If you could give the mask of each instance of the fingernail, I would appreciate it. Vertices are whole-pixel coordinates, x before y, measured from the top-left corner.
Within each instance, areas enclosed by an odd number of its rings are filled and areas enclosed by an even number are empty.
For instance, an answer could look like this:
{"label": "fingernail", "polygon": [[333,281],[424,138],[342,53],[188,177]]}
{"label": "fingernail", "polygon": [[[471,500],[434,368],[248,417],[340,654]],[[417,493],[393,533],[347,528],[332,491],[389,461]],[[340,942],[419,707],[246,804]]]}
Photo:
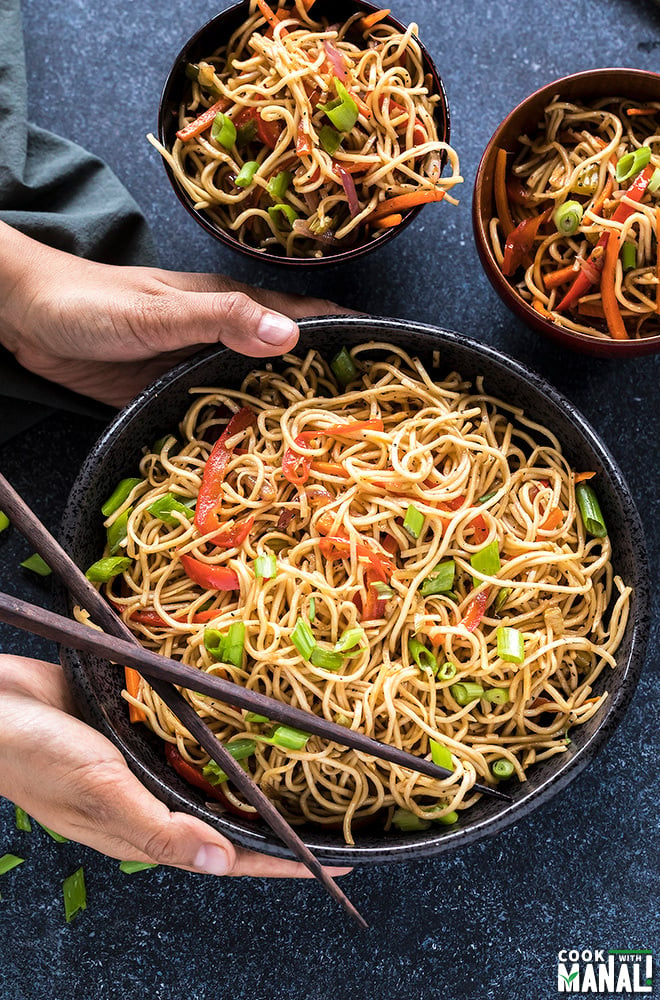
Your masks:
{"label": "fingernail", "polygon": [[221,848],[215,845],[207,844],[199,848],[193,863],[193,867],[198,871],[219,876],[226,875],[229,870],[229,859],[227,853]]}
{"label": "fingernail", "polygon": [[257,334],[260,340],[270,345],[280,345],[290,340],[295,334],[297,328],[295,323],[290,319],[280,314],[267,312],[262,317],[258,329]]}

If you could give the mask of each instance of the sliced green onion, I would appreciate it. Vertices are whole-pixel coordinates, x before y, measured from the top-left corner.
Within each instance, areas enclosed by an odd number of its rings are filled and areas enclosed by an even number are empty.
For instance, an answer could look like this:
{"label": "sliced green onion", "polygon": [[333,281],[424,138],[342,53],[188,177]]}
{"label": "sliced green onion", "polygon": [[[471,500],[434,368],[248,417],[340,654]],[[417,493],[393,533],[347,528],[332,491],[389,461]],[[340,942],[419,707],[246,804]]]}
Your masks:
{"label": "sliced green onion", "polygon": [[443,665],[439,667],[437,674],[438,679],[444,681],[452,679],[457,674],[457,668],[455,664],[450,661],[446,661]]}
{"label": "sliced green onion", "polygon": [[455,768],[449,749],[444,745],[431,738],[429,740],[432,759],[433,763],[448,770],[453,771]]}
{"label": "sliced green onion", "polygon": [[187,519],[191,519],[191,508],[196,502],[195,498],[186,499],[176,497],[173,493],[169,493],[157,498],[147,509],[153,516],[158,518],[168,525],[173,526],[180,524],[180,520],[173,516],[174,512],[181,514]]}
{"label": "sliced green onion", "polygon": [[237,130],[231,118],[219,111],[214,118],[211,130],[211,138],[217,142],[224,148],[229,150],[234,146],[237,136]]}
{"label": "sliced green onion", "polygon": [[340,652],[344,652],[352,649],[360,643],[366,636],[365,630],[360,626],[345,630],[336,643],[334,649]]}
{"label": "sliced green onion", "polygon": [[312,652],[316,645],[316,641],[314,637],[310,626],[305,620],[299,617],[291,635],[291,641],[299,653],[305,660],[309,660]]}
{"label": "sliced green onion", "polygon": [[506,587],[499,590],[494,603],[494,610],[497,614],[502,610],[512,592],[512,588]]}
{"label": "sliced green onion", "polygon": [[132,565],[132,561],[130,558],[117,556],[109,556],[101,559],[91,565],[88,569],[85,574],[88,579],[93,582],[108,582],[116,576],[121,573]]}
{"label": "sliced green onion", "polygon": [[[241,761],[246,759],[255,754],[257,745],[254,739],[240,738],[223,746],[236,761]],[[228,776],[219,766],[215,761],[211,760],[202,768],[202,773],[205,779],[212,785],[218,785],[228,781]]]}
{"label": "sliced green onion", "polygon": [[254,562],[254,574],[257,579],[271,579],[275,577],[277,573],[277,566],[276,555],[270,551],[270,553],[258,556]]}
{"label": "sliced green onion", "polygon": [[376,592],[379,598],[382,599],[388,600],[394,596],[394,592],[390,586],[384,582],[379,580],[375,580],[370,585]]}
{"label": "sliced green onion", "polygon": [[637,250],[635,244],[628,242],[624,242],[622,249],[622,265],[624,272],[633,269],[637,266]]}
{"label": "sliced green onion", "polygon": [[282,202],[289,187],[292,179],[292,173],[284,169],[274,176],[268,181],[267,188],[268,193],[276,203]]}
{"label": "sliced green onion", "polygon": [[506,758],[500,758],[491,764],[491,768],[493,775],[501,780],[505,780],[511,777],[515,772],[515,768],[512,762]]}
{"label": "sliced green onion", "polygon": [[17,829],[27,832],[32,832],[32,827],[29,815],[19,806],[15,805],[15,824]]}
{"label": "sliced green onion", "polygon": [[57,843],[69,843],[69,839],[53,830],[49,828],[43,824],[39,823],[38,825]]}
{"label": "sliced green onion", "polygon": [[[499,572],[501,565],[499,551],[499,543],[497,539],[493,539],[490,543],[478,551],[472,554],[470,560],[472,568],[485,576],[494,576]],[[473,576],[473,583],[476,588],[483,581]]]}
{"label": "sliced green onion", "polygon": [[0,875],[3,875],[24,862],[24,859],[12,854],[7,853],[0,857]]}
{"label": "sliced green onion", "polygon": [[151,449],[151,452],[158,455],[162,452],[168,442],[172,439],[176,444],[176,438],[171,434],[166,434],[154,442]]}
{"label": "sliced green onion", "polygon": [[459,705],[463,707],[478,699],[482,698],[484,693],[483,687],[475,682],[461,682],[451,685],[449,689],[452,696]]}
{"label": "sliced green onion", "polygon": [[333,671],[339,670],[343,664],[344,658],[340,652],[336,650],[329,650],[316,646],[312,651],[309,658],[311,663],[315,666]]}
{"label": "sliced green onion", "polygon": [[2,511],[0,511],[0,532],[4,531],[10,526],[10,521],[7,515]]}
{"label": "sliced green onion", "polygon": [[455,572],[455,564],[454,560],[448,560],[436,565],[429,576],[425,579],[419,589],[419,593],[424,597],[440,593],[445,593],[451,590],[454,584]]}
{"label": "sliced green onion", "polygon": [[592,487],[586,482],[580,482],[576,487],[576,498],[584,526],[587,533],[595,537],[604,537],[608,534],[607,530],[596,495]]}
{"label": "sliced green onion", "polygon": [[257,133],[257,125],[256,120],[252,119],[238,127],[237,133],[236,144],[240,150],[256,139]]}
{"label": "sliced green onion", "polygon": [[278,228],[280,228],[280,219],[278,213],[282,213],[291,226],[298,217],[298,214],[294,208],[287,204],[281,203],[268,208],[268,213],[274,224]]}
{"label": "sliced green onion", "polygon": [[308,612],[308,616],[310,623],[313,623],[315,619],[315,600],[314,596],[310,596],[309,601]]}
{"label": "sliced green onion", "polygon": [[345,386],[354,381],[358,375],[358,370],[348,349],[344,345],[331,361],[330,366],[333,373],[341,385]]}
{"label": "sliced green onion", "polygon": [[410,655],[418,667],[423,670],[428,669],[434,672],[437,668],[437,660],[435,655],[421,642],[415,638],[408,639],[408,650]]}
{"label": "sliced green onion", "polygon": [[458,822],[459,816],[457,812],[452,810],[448,813],[442,816],[437,817],[435,821],[444,825],[452,825]]}
{"label": "sliced green onion", "polygon": [[244,717],[247,722],[257,723],[261,724],[270,722],[270,719],[264,716],[254,712],[247,711]]}
{"label": "sliced green onion", "polygon": [[134,874],[148,869],[152,869],[159,866],[157,863],[142,862],[134,861],[121,861],[119,865],[119,870],[126,874]]}
{"label": "sliced green onion", "polygon": [[117,510],[125,501],[134,488],[144,480],[137,478],[127,478],[120,481],[113,492],[101,507],[101,511],[106,518]]}
{"label": "sliced green onion", "polygon": [[498,687],[485,690],[484,697],[489,703],[500,705],[507,703],[511,700],[509,690],[508,688]]}
{"label": "sliced green onion", "polygon": [[403,527],[413,539],[418,539],[422,533],[425,517],[412,503],[408,507],[404,518]]}
{"label": "sliced green onion", "polygon": [[524,662],[524,639],[522,634],[518,629],[508,626],[503,626],[496,629],[497,647],[497,653],[500,658],[505,661],[520,664]]}
{"label": "sliced green onion", "polygon": [[128,532],[128,520],[133,508],[128,506],[115,520],[107,529],[107,543],[110,554],[113,555],[117,553],[121,547],[123,541],[127,538]]}
{"label": "sliced green onion", "polygon": [[642,146],[626,154],[618,160],[616,168],[616,180],[620,183],[627,181],[637,175],[650,161],[652,151],[649,146]]}
{"label": "sliced green onion", "polygon": [[392,825],[403,832],[408,832],[424,830],[430,828],[430,823],[422,819],[418,816],[410,811],[402,808],[397,808],[394,812],[392,819]]}
{"label": "sliced green onion", "polygon": [[568,236],[575,234],[579,228],[583,215],[583,210],[582,206],[578,201],[570,200],[565,202],[557,208],[553,214],[553,221],[559,233]]}
{"label": "sliced green onion", "polygon": [[76,916],[79,911],[86,909],[87,905],[86,891],[83,868],[81,866],[70,876],[65,879],[63,883],[63,894],[66,922],[69,923]]}
{"label": "sliced green onion", "polygon": [[334,155],[341,144],[342,138],[339,132],[330,125],[323,125],[319,130],[318,134],[320,143],[323,149],[330,155]]}
{"label": "sliced green onion", "polygon": [[339,79],[335,77],[334,82],[338,97],[325,105],[318,104],[317,108],[325,113],[335,127],[341,132],[348,132],[352,130],[358,120],[358,106]]}
{"label": "sliced green onion", "polygon": [[245,624],[241,622],[235,622],[230,625],[228,632],[224,634],[218,630],[210,627],[205,629],[203,641],[206,649],[216,660],[234,665],[238,668],[242,667],[245,638]]}
{"label": "sliced green onion", "polygon": [[43,577],[51,575],[52,570],[40,555],[35,552],[22,562],[19,564],[23,567]]}
{"label": "sliced green onion", "polygon": [[275,745],[283,748],[295,750],[300,750],[304,749],[311,735],[289,726],[283,725],[278,725],[269,741]]}
{"label": "sliced green onion", "polygon": [[660,168],[656,168],[653,173],[649,182],[647,186],[647,190],[651,193],[657,192],[660,187]]}
{"label": "sliced green onion", "polygon": [[486,502],[496,496],[499,491],[497,490],[493,490],[484,494],[476,500],[476,503],[480,505]]}
{"label": "sliced green onion", "polygon": [[248,161],[244,163],[234,181],[235,185],[241,187],[248,187],[252,182],[255,174],[259,167],[259,163],[256,161]]}

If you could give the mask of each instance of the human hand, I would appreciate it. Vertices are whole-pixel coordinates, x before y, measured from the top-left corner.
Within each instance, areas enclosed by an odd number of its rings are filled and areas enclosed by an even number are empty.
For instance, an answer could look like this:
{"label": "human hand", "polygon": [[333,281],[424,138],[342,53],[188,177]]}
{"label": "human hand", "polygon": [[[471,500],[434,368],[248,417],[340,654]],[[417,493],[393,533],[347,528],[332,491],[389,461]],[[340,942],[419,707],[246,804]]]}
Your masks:
{"label": "human hand", "polygon": [[[311,877],[303,864],[274,858],[234,847],[228,840],[200,820],[181,812],[172,812],[144,788],[128,768],[119,750],[103,736],[75,717],[75,708],[60,667],[40,661],[0,654],[0,699],[4,721],[0,730],[0,794],[15,802],[37,821],[67,837],[118,859],[151,862],[217,875],[248,875],[260,877]],[[327,869],[331,875],[342,875],[351,869]]]}
{"label": "human hand", "polygon": [[255,358],[282,354],[293,348],[299,335],[295,319],[313,315],[349,312],[327,301],[252,288],[220,276],[95,263],[45,246],[0,222],[0,340],[26,369],[75,391],[113,405],[122,405],[153,379],[202,346],[220,342],[238,352]]}

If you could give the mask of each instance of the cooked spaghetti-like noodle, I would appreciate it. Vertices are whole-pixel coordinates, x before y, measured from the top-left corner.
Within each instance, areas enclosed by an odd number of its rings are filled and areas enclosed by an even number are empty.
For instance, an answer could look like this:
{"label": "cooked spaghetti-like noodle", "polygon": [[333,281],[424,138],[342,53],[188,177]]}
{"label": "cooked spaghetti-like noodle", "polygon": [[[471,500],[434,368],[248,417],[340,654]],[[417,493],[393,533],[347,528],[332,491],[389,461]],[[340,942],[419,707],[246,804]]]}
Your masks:
{"label": "cooked spaghetti-like noodle", "polygon": [[[124,518],[126,538],[113,548],[132,561],[125,571],[104,587],[108,597],[145,646],[418,754],[441,753],[454,772],[440,782],[311,736],[296,750],[269,743],[274,725],[187,690],[184,695],[224,742],[250,738],[255,743],[246,765],[264,790],[291,821],[341,825],[350,844],[356,823],[379,813],[378,822],[452,821],[475,801],[474,782],[492,780],[497,761],[522,781],[531,764],[566,751],[568,729],[591,718],[608,695],[592,692],[599,673],[611,666],[626,625],[630,590],[613,572],[609,537],[588,538],[576,504],[575,478],[553,433],[455,372],[436,382],[419,361],[388,344],[364,344],[350,352],[359,372],[346,388],[339,387],[329,365],[314,350],[249,375],[240,389],[199,388],[180,426],[179,438],[169,436],[143,455],[140,481],[106,522],[109,528]],[[209,759],[144,681],[137,695],[125,695],[151,728],[189,763],[202,768]],[[244,642],[233,662],[219,662],[207,648],[209,627],[215,643],[236,622],[244,623]],[[217,569],[235,576],[235,590],[219,590],[202,582]],[[320,660],[295,641],[302,628],[321,652]],[[215,531],[199,534],[214,494]],[[507,627],[523,658],[499,645]],[[454,564],[453,578],[437,588],[439,567]],[[229,436],[218,437],[231,412],[239,412]],[[183,506],[163,512],[163,498],[170,495]]]}
{"label": "cooked spaghetti-like noodle", "polygon": [[[313,20],[301,2],[271,11],[277,25],[273,30],[254,0],[249,17],[222,48],[187,70],[193,79],[180,104],[177,137],[169,150],[152,136],[148,137],[169,164],[178,184],[208,218],[246,245],[291,256],[322,256],[350,248],[357,241],[398,224],[410,207],[446,197],[456,203],[446,192],[461,181],[457,153],[438,136],[435,109],[440,99],[425,68],[413,23],[403,33],[388,23],[364,24],[359,12],[340,25]],[[440,177],[445,160],[449,161],[451,175]],[[225,122],[226,133],[216,130]]]}
{"label": "cooked spaghetti-like noodle", "polygon": [[[506,198],[515,230],[508,233],[506,223],[496,214],[490,222],[490,235],[494,254],[505,275],[515,282],[520,296],[560,326],[597,337],[632,338],[660,335],[660,126],[660,103],[610,99],[582,107],[557,97],[547,106],[537,134],[519,137],[520,147],[507,166]],[[565,216],[563,232],[556,215],[564,204],[575,211],[573,226]],[[533,235],[528,225],[543,215]]]}

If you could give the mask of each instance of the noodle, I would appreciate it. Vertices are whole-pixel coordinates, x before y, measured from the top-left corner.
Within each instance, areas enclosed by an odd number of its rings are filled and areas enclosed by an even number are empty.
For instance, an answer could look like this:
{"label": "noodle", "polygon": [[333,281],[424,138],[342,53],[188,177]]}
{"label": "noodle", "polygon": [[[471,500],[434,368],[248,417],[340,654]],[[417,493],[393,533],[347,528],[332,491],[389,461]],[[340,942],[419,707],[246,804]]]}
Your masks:
{"label": "noodle", "polygon": [[[178,184],[210,220],[248,246],[296,257],[319,256],[351,248],[355,241],[400,221],[401,212],[420,203],[445,197],[457,204],[446,192],[460,181],[458,159],[452,147],[439,139],[434,114],[440,96],[431,92],[432,78],[426,75],[414,23],[403,33],[386,22],[364,27],[358,13],[340,26],[314,21],[299,2],[293,9],[276,9],[277,26],[274,32],[253,0],[250,17],[231,37],[228,44],[187,70],[194,79],[179,108],[179,132],[170,150],[148,135],[169,165]],[[213,111],[203,131],[195,131],[194,121],[209,108],[217,109],[219,122],[230,119],[226,141],[212,134]],[[349,119],[336,121],[329,107],[345,95]],[[450,160],[451,177],[440,178],[444,160]],[[400,203],[401,196],[418,201]]]}
{"label": "noodle", "polygon": [[[179,440],[171,435],[143,455],[139,482],[106,522],[109,528],[124,518],[126,537],[116,549],[132,561],[104,590],[140,642],[154,650],[428,758],[434,743],[451,756],[452,775],[437,781],[311,736],[295,750],[269,743],[274,725],[192,692],[183,693],[222,741],[254,740],[246,765],[256,780],[289,820],[341,826],[349,844],[356,826],[386,809],[379,822],[452,821],[475,801],[474,781],[493,780],[492,764],[504,760],[521,782],[531,764],[566,751],[568,730],[591,719],[607,696],[593,694],[594,682],[613,659],[627,622],[630,590],[613,572],[609,537],[588,538],[577,507],[574,476],[554,435],[511,405],[487,395],[479,378],[474,388],[455,372],[436,382],[417,360],[389,344],[364,344],[350,352],[358,375],[345,389],[338,388],[333,371],[315,350],[248,375],[240,389],[199,388],[181,424]],[[145,713],[147,725],[192,765],[203,768],[209,759],[144,681],[137,696],[124,695]],[[195,582],[183,568],[187,556],[210,572],[235,573],[238,589],[220,590]],[[221,500],[220,527],[201,535],[199,529],[219,455],[225,463],[213,514]],[[244,624],[244,646],[232,663],[218,661],[208,649],[236,623]],[[506,626],[525,644],[521,663],[498,653],[498,631]],[[325,667],[295,643],[299,630],[310,631]],[[431,585],[442,564],[454,563],[454,580],[435,594]],[[170,494],[182,505],[163,518],[152,510]],[[479,571],[475,555],[494,548],[500,559]],[[459,696],[465,683],[482,692],[466,701]],[[265,558],[273,572],[257,573],[257,560]],[[414,639],[425,647],[426,657],[418,664]],[[236,412],[230,436],[219,434]],[[198,500],[195,514],[184,505]]]}
{"label": "noodle", "polygon": [[[507,192],[514,227],[545,214],[532,241],[525,245],[525,235],[519,228],[507,235],[496,216],[490,222],[490,237],[497,262],[523,299],[556,323],[570,330],[598,337],[641,338],[660,334],[659,244],[660,214],[656,208],[660,176],[653,173],[660,165],[660,103],[643,102],[642,108],[631,101],[618,98],[603,100],[589,106],[578,106],[556,97],[545,109],[545,117],[535,137],[520,136],[520,148],[508,169]],[[555,215],[564,206],[578,206],[571,232],[562,232]],[[637,150],[638,163],[630,175],[621,168]],[[608,268],[606,246],[614,240],[612,261]],[[520,278],[519,267],[525,267],[524,278]]]}

